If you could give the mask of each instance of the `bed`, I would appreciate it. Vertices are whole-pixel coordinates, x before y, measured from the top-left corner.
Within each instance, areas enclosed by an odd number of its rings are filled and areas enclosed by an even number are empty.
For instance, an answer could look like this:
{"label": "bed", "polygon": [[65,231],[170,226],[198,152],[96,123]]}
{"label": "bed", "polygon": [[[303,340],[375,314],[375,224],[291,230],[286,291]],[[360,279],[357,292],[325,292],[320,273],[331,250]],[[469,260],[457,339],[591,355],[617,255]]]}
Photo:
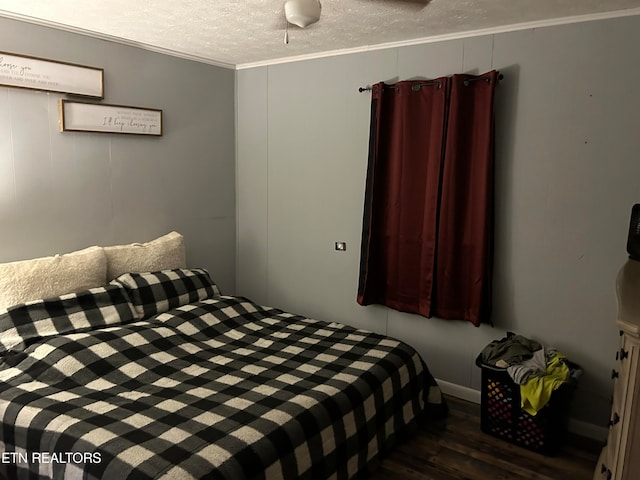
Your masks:
{"label": "bed", "polygon": [[333,322],[320,321],[257,304],[244,297],[222,295],[206,269],[185,267],[180,260],[177,268],[121,273],[102,285],[15,304],[0,313],[0,479],[136,479],[353,478],[367,472],[396,440],[412,430],[423,417],[440,415],[445,410],[438,387],[419,354],[408,345],[388,337]]}

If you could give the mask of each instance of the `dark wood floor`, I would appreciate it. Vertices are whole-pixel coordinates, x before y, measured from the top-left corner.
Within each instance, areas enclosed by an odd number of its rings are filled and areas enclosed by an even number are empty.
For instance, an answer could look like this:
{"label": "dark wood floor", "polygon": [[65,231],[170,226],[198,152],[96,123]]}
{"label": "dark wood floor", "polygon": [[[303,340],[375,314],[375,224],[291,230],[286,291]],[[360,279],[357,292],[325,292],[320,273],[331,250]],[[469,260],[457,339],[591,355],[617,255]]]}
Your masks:
{"label": "dark wood floor", "polygon": [[441,480],[464,479],[473,480],[528,479],[591,480],[601,444],[572,436],[568,439],[566,447],[557,456],[545,456],[516,446],[481,432],[480,427],[480,406],[475,404],[451,397],[447,397],[450,412],[445,420],[427,425],[409,439],[401,443],[391,452],[385,456],[380,466],[370,478],[374,480]]}

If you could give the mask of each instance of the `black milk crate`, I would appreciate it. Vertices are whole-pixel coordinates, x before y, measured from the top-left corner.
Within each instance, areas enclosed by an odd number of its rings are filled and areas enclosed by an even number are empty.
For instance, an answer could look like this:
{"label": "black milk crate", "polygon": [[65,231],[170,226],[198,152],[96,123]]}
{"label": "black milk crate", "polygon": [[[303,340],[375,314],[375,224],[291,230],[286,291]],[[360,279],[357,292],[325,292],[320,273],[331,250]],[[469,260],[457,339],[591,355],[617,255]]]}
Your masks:
{"label": "black milk crate", "polygon": [[[576,384],[575,380],[569,380],[553,392],[549,401],[534,417],[521,408],[520,386],[512,380],[506,369],[483,364],[479,355],[476,360],[476,365],[481,368],[481,430],[484,432],[514,444],[545,455],[557,455],[566,438],[569,408]],[[571,370],[580,368],[575,364],[566,361]]]}

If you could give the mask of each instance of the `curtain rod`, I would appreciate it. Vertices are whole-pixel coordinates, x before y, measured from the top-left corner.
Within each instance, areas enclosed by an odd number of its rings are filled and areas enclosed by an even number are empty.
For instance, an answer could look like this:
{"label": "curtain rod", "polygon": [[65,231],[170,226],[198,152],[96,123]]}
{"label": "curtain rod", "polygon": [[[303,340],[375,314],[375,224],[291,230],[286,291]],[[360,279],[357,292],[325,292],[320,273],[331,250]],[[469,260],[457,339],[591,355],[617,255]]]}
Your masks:
{"label": "curtain rod", "polygon": [[[441,83],[437,81],[427,81],[414,86],[418,87],[413,90],[419,90],[419,87],[423,86],[439,84]],[[483,77],[475,77],[477,78],[472,78],[464,80],[464,86],[468,86],[470,82],[471,82],[483,79]],[[367,91],[372,91],[371,85],[366,87],[359,87],[358,90],[361,93]],[[498,80],[503,80],[504,76],[501,72],[498,76]],[[484,79],[488,82],[491,80],[488,78]],[[388,87],[397,88],[390,85]]]}

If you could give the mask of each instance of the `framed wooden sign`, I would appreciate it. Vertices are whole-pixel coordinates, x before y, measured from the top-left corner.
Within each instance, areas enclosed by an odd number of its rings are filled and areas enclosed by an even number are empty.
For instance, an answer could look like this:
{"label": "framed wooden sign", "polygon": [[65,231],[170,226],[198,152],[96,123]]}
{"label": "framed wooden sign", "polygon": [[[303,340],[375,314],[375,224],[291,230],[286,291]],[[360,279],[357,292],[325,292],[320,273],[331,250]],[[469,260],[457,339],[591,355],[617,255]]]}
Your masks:
{"label": "framed wooden sign", "polygon": [[104,73],[103,69],[21,55],[0,51],[0,85],[12,87],[71,94],[103,99],[104,93]]}
{"label": "framed wooden sign", "polygon": [[162,136],[162,110],[128,106],[82,102],[78,102],[61,99],[59,106],[59,118],[61,131],[74,131],[131,134]]}

